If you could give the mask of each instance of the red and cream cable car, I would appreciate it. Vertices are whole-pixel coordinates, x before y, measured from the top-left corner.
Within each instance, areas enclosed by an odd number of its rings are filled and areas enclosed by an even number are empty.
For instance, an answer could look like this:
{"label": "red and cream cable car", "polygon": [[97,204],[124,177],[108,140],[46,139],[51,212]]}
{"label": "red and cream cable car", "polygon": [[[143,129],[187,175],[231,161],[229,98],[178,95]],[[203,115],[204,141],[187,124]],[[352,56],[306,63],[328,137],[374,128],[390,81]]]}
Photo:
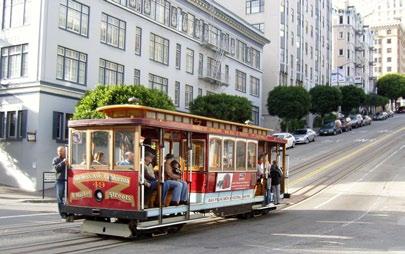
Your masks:
{"label": "red and cream cable car", "polygon": [[[127,237],[136,236],[145,231],[178,229],[184,224],[198,220],[206,219],[205,214],[213,212],[216,216],[250,215],[256,212],[266,212],[275,208],[274,204],[265,204],[263,188],[257,184],[257,162],[259,154],[268,154],[269,160],[278,160],[285,169],[285,141],[268,135],[269,130],[264,128],[171,111],[136,105],[115,105],[98,108],[98,112],[105,113],[106,119],[79,120],[69,121],[69,167],[67,174],[66,206],[62,210],[73,218],[85,218],[81,231],[94,233]],[[188,183],[189,192],[188,203],[184,205],[170,206],[170,190],[166,200],[162,200],[162,187],[165,180],[165,169],[164,156],[170,153],[180,162],[182,178]],[[159,182],[157,190],[151,195],[146,195],[144,160],[146,147],[156,152],[155,173]],[[128,163],[128,153],[134,156]],[[122,162],[127,159],[127,164]]]}

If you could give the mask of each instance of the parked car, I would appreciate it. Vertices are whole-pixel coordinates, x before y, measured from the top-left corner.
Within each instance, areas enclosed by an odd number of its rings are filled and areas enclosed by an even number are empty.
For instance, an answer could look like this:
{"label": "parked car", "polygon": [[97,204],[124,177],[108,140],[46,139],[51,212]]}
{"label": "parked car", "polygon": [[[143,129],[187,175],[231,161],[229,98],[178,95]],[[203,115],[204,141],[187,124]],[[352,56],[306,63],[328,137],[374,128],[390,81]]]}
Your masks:
{"label": "parked car", "polygon": [[306,143],[306,144],[312,141],[315,141],[316,136],[316,132],[309,128],[305,129],[299,129],[293,132],[294,137],[297,144],[300,143]]}
{"label": "parked car", "polygon": [[376,121],[381,120],[386,120],[388,118],[388,114],[385,112],[377,112],[375,115],[374,113],[373,120],[378,120]]}
{"label": "parked car", "polygon": [[349,117],[345,118],[341,118],[340,120],[342,124],[342,131],[347,132],[352,130],[351,118]]}
{"label": "parked car", "polygon": [[405,106],[402,106],[398,108],[397,113],[405,113]]}
{"label": "parked car", "polygon": [[392,110],[388,110],[386,113],[388,114],[388,117],[394,117],[394,112]]}
{"label": "parked car", "polygon": [[287,150],[289,148],[294,148],[295,146],[295,142],[296,144],[295,138],[292,134],[288,133],[276,133],[274,134],[273,135],[273,136],[284,139],[287,141],[286,146]]}
{"label": "parked car", "polygon": [[366,125],[371,125],[372,119],[370,116],[366,115],[364,116],[363,117],[363,124]]}
{"label": "parked car", "polygon": [[321,135],[335,135],[339,134],[343,132],[341,127],[342,125],[340,120],[335,120],[337,121],[331,121],[326,123],[320,128],[319,133]]}
{"label": "parked car", "polygon": [[358,115],[351,115],[349,116],[351,120],[351,123],[353,128],[357,128],[363,126],[363,119],[360,114],[356,114]]}

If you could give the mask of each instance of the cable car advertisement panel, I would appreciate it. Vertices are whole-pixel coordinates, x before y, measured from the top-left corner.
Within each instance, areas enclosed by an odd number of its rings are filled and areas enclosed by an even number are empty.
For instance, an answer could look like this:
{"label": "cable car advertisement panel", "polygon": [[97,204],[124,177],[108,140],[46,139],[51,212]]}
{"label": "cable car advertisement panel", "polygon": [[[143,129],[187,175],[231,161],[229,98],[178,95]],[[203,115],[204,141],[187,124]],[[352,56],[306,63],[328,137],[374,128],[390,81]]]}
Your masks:
{"label": "cable car advertisement panel", "polygon": [[229,172],[223,173],[217,173],[216,186],[215,192],[223,191],[227,191],[246,190],[252,188],[253,188],[252,183],[252,178],[253,178],[255,174],[250,172],[237,172],[233,173]]}
{"label": "cable car advertisement panel", "polygon": [[101,170],[97,171],[81,170],[68,170],[68,195],[67,200],[70,205],[75,206],[122,209],[137,210],[137,197],[138,191],[137,185],[138,173],[135,171],[113,171],[115,172]]}

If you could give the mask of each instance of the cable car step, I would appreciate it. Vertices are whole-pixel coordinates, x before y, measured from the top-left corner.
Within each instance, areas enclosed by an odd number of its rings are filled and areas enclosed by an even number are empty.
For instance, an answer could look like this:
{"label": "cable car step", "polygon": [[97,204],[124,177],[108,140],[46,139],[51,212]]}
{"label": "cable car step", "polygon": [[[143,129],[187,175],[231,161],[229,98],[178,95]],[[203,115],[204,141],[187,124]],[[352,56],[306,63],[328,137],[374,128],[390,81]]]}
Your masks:
{"label": "cable car step", "polygon": [[139,230],[145,230],[174,225],[183,224],[200,221],[208,220],[210,219],[204,216],[205,215],[197,214],[192,214],[194,215],[190,215],[190,219],[187,220],[184,215],[175,217],[165,218],[162,220],[162,224],[160,224],[158,220],[149,221],[143,222],[138,223],[137,228]]}
{"label": "cable car step", "polygon": [[269,204],[265,206],[261,205],[262,204],[254,205],[253,204],[252,209],[255,210],[275,210],[276,208],[276,206],[272,203]]}
{"label": "cable car step", "polygon": [[116,223],[106,222],[100,221],[84,220],[82,225],[81,226],[81,232],[84,233],[88,233],[106,235],[123,237],[127,238],[132,236],[132,232],[129,228],[128,224]]}

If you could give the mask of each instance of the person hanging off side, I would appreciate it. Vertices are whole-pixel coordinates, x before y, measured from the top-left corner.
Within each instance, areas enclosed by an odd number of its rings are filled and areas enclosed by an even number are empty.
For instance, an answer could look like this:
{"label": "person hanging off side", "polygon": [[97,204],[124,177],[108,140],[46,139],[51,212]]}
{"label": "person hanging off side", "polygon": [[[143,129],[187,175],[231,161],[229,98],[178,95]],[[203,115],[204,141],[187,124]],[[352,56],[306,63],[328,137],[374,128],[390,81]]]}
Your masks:
{"label": "person hanging off side", "polygon": [[270,169],[271,187],[271,192],[273,193],[274,197],[274,204],[277,205],[279,204],[280,200],[280,188],[281,178],[283,175],[283,173],[280,168],[279,168],[276,160],[274,160],[272,164]]}

